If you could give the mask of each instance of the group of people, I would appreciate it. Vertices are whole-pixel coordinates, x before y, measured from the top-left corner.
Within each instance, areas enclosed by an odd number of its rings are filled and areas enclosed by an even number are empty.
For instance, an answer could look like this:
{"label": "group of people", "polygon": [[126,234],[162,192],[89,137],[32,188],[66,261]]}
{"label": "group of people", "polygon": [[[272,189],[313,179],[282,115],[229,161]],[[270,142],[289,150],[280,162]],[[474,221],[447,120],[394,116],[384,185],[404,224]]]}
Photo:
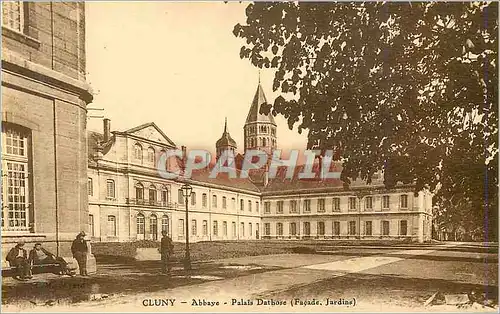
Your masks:
{"label": "group of people", "polygon": [[[16,267],[16,279],[25,280],[32,278],[32,266],[37,265],[43,265],[54,264],[59,265],[59,274],[74,276],[74,272],[68,268],[68,263],[61,257],[56,256],[44,248],[40,242],[35,243],[34,248],[28,253],[24,247],[26,242],[20,240],[15,247],[11,249],[7,255],[6,259],[12,267]],[[72,244],[71,250],[74,258],[76,259],[80,270],[80,275],[87,276],[86,264],[88,248],[85,238],[85,232],[81,231],[76,237]]]}
{"label": "group of people", "polygon": [[[39,265],[55,264],[59,265],[59,274],[74,276],[74,272],[68,268],[68,263],[62,257],[58,257],[42,247],[41,243],[37,242],[32,250],[28,253],[24,247],[26,242],[20,240],[15,247],[10,250],[6,258],[11,267],[15,267],[17,271],[16,278],[22,280],[26,280],[32,278],[32,266]],[[88,276],[86,264],[87,262],[88,246],[85,238],[86,234],[82,230],[76,237],[72,244],[71,248],[72,254],[78,263],[81,276]],[[170,274],[171,270],[171,256],[173,253],[173,242],[166,231],[163,230],[160,249],[162,265],[162,273],[166,274]]]}

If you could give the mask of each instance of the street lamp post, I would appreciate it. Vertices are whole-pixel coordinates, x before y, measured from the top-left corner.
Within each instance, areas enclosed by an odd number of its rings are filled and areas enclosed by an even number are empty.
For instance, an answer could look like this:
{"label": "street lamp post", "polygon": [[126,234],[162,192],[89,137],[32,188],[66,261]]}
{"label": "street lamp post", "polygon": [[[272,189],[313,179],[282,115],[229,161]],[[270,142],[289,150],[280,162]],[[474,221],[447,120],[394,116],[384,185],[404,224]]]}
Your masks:
{"label": "street lamp post", "polygon": [[186,221],[185,224],[186,248],[184,264],[184,269],[187,270],[191,270],[191,261],[190,257],[189,240],[189,225],[188,220],[189,222],[188,205],[188,200],[192,193],[192,188],[189,184],[185,183],[181,188],[183,195],[185,199],[185,217]]}

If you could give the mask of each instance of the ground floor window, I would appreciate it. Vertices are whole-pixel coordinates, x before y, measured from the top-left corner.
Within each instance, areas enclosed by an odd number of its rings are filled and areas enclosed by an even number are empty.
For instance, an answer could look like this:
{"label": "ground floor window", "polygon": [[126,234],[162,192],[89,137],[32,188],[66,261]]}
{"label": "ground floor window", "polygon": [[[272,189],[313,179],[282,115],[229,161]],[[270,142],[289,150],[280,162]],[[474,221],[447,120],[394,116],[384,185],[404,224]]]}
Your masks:
{"label": "ground floor window", "polygon": [[94,223],[94,216],[91,214],[89,214],[89,228],[90,234],[92,237],[95,236]]}
{"label": "ground floor window", "polygon": [[249,236],[252,237],[253,232],[253,228],[252,223],[249,223]]}
{"label": "ground floor window", "polygon": [[196,236],[197,234],[197,221],[193,219],[192,222],[191,228],[191,232],[192,236]]}
{"label": "ground floor window", "polygon": [[366,221],[365,224],[365,235],[370,236],[372,235],[372,222],[370,221]]}
{"label": "ground floor window", "polygon": [[180,238],[184,238],[185,232],[184,225],[184,221],[183,219],[179,219],[178,224],[178,237]]}
{"label": "ground floor window", "polygon": [[340,222],[338,221],[334,221],[333,224],[333,235],[340,235]]}
{"label": "ground floor window", "polygon": [[213,221],[213,234],[214,236],[218,236],[218,223],[217,221]]}
{"label": "ground floor window", "polygon": [[403,236],[407,235],[408,228],[407,224],[407,220],[401,220],[400,223],[400,235],[405,235]]}
{"label": "ground floor window", "polygon": [[233,238],[236,238],[237,236],[236,222],[232,222],[232,234]]}
{"label": "ground floor window", "polygon": [[244,224],[245,223],[241,222],[240,227],[240,236],[244,237],[245,235],[245,231]]}
{"label": "ground floor window", "polygon": [[29,231],[30,186],[32,175],[30,177],[28,168],[31,157],[29,153],[29,141],[30,137],[29,132],[25,129],[3,122],[2,127],[2,186],[1,190],[2,194],[2,217],[1,224],[3,230]]}
{"label": "ground floor window", "polygon": [[320,236],[324,236],[325,234],[325,223],[323,222],[318,222],[317,226],[318,230],[318,235]]}
{"label": "ground floor window", "polygon": [[145,237],[145,220],[144,215],[140,214],[138,214],[136,219],[137,233],[137,238],[140,239],[144,239]]}
{"label": "ground floor window", "polygon": [[265,223],[264,226],[264,232],[266,236],[269,236],[271,232],[270,231],[270,223]]}
{"label": "ground floor window", "polygon": [[282,236],[283,234],[283,224],[281,223],[277,223],[276,226],[276,232],[278,236]]}
{"label": "ground floor window", "polygon": [[303,226],[304,230],[304,234],[305,236],[309,236],[310,234],[310,223],[308,222],[304,222]]}
{"label": "ground floor window", "polygon": [[150,218],[150,232],[152,236],[152,240],[156,241],[157,239],[158,241],[158,220],[156,215],[151,215]]}
{"label": "ground floor window", "polygon": [[349,235],[356,235],[356,222],[354,221],[349,221]]}
{"label": "ground floor window", "polygon": [[207,220],[203,220],[203,226],[202,224],[203,232],[203,236],[208,236],[208,222]]}
{"label": "ground floor window", "polygon": [[388,235],[390,234],[389,221],[382,221],[381,223],[382,235]]}
{"label": "ground floor window", "polygon": [[227,221],[223,221],[223,235],[226,236],[228,235],[228,232]]}
{"label": "ground floor window", "polygon": [[107,225],[107,235],[113,237],[117,236],[116,235],[116,217],[111,215],[108,216]]}
{"label": "ground floor window", "polygon": [[291,222],[293,223],[290,223],[290,235],[294,236],[297,235],[297,227],[295,222]]}
{"label": "ground floor window", "polygon": [[169,220],[168,216],[164,215],[162,218],[162,232],[165,231],[166,231],[168,235],[169,233]]}

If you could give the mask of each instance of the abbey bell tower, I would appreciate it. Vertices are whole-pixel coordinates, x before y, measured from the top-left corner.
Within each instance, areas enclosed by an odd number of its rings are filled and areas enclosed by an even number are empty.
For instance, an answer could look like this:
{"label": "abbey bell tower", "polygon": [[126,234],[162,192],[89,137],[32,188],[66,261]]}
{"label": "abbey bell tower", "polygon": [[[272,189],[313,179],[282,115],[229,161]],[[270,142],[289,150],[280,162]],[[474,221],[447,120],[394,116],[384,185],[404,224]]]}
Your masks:
{"label": "abbey bell tower", "polygon": [[261,105],[267,103],[267,101],[263,90],[259,80],[257,89],[244,125],[244,146],[245,152],[248,150],[260,150],[265,151],[268,155],[272,155],[272,153],[277,147],[277,131],[276,126],[277,126],[271,113],[265,114],[260,113]]}

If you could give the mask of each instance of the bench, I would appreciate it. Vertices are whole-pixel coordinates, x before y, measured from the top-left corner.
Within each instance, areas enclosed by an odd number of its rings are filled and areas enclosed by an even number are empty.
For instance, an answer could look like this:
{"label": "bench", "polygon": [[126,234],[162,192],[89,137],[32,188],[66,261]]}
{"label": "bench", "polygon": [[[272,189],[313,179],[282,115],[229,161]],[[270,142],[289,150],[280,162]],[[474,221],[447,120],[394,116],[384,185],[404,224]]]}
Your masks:
{"label": "bench", "polygon": [[[60,273],[62,269],[60,264],[54,264],[56,263],[52,264],[43,264],[31,265],[31,271],[33,275],[38,274],[46,273],[50,273],[59,274]],[[2,277],[15,277],[17,274],[16,267],[12,267],[7,263],[4,264],[2,261]]]}

